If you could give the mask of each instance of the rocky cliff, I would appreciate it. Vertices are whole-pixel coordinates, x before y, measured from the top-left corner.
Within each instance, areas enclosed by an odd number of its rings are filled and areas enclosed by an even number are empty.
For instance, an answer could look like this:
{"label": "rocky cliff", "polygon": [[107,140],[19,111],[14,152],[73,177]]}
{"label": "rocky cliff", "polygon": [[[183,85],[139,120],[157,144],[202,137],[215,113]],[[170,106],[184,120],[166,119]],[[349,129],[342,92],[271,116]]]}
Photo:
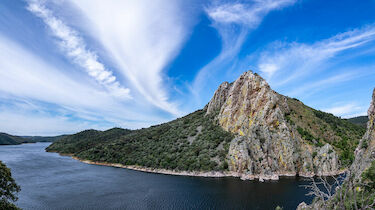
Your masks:
{"label": "rocky cliff", "polygon": [[306,176],[334,174],[338,172],[339,166],[338,155],[331,145],[327,144],[321,147],[314,146],[306,143],[298,132],[296,126],[291,125],[285,117],[291,112],[287,102],[287,98],[273,91],[264,79],[250,71],[244,73],[234,82],[230,84],[226,82],[221,84],[208,104],[207,109],[207,114],[217,114],[216,118],[219,124],[223,129],[236,135],[236,137],[231,141],[227,158],[229,170],[240,173],[243,179],[259,178],[266,179],[277,179],[279,175],[301,175]]}
{"label": "rocky cliff", "polygon": [[345,179],[341,185],[336,188],[336,193],[324,201],[320,199],[315,200],[310,206],[303,202],[297,208],[298,210],[327,209],[374,209],[375,205],[375,167],[375,94],[375,88],[372,97],[372,101],[368,110],[368,115],[367,130],[355,151],[355,159],[348,172]]}
{"label": "rocky cliff", "polygon": [[372,101],[370,106],[368,110],[368,116],[369,120],[367,124],[367,130],[365,134],[361,140],[355,152],[355,160],[350,169],[352,173],[358,181],[359,180],[361,179],[361,175],[365,169],[367,169],[375,159],[375,88],[372,97]]}

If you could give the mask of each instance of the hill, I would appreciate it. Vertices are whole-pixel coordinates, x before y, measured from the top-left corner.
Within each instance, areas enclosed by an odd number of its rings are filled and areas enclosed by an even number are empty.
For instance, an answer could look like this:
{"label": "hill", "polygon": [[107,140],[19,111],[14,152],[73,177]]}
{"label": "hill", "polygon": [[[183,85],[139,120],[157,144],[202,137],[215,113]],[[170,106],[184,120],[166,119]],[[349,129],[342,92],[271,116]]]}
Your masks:
{"label": "hill", "polygon": [[272,90],[265,80],[258,75],[248,71],[243,74],[235,81],[231,83],[225,82],[221,84],[208,104],[202,109],[183,117],[167,123],[133,131],[119,129],[104,131],[87,130],[73,135],[64,137],[49,146],[46,151],[72,154],[80,159],[101,162],[121,164],[127,166],[136,166],[154,169],[166,169],[176,171],[207,171],[230,172],[239,176],[244,179],[260,178],[265,179],[276,179],[281,175],[299,175],[304,176],[338,174],[354,160],[354,150],[365,129],[333,115],[316,110],[305,105],[299,101],[279,94]]}
{"label": "hill", "polygon": [[368,127],[367,126],[367,122],[369,121],[368,116],[358,116],[360,117],[356,117],[347,119],[348,121],[352,123],[360,126],[364,128]]}
{"label": "hill", "polygon": [[0,145],[16,145],[24,143],[46,142],[52,142],[57,140],[67,135],[53,136],[46,137],[42,136],[16,136],[5,133],[0,133]]}
{"label": "hill", "polygon": [[23,143],[26,140],[21,137],[17,136],[13,136],[6,133],[0,133],[0,145],[14,145]]}

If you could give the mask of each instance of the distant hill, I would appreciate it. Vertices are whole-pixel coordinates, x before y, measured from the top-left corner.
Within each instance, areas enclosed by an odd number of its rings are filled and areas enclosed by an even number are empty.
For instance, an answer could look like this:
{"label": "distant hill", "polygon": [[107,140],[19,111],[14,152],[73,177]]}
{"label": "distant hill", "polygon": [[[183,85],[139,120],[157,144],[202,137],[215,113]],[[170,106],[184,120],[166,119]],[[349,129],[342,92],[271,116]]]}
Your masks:
{"label": "distant hill", "polygon": [[48,137],[40,136],[16,136],[5,133],[0,133],[0,145],[15,145],[25,143],[47,142],[52,142],[57,140],[65,136],[67,135],[53,136],[46,136]]}
{"label": "distant hill", "polygon": [[63,137],[68,136],[66,135],[61,135],[57,136],[23,136],[20,138],[26,139],[29,143],[36,142],[53,142],[57,140],[62,138]]}
{"label": "distant hill", "polygon": [[0,133],[0,145],[15,145],[19,144],[24,143],[25,139],[21,137],[17,136],[15,136],[5,133]]}
{"label": "distant hill", "polygon": [[358,116],[360,117],[356,117],[347,119],[348,121],[352,123],[360,126],[364,128],[368,127],[367,126],[368,118],[368,116]]}

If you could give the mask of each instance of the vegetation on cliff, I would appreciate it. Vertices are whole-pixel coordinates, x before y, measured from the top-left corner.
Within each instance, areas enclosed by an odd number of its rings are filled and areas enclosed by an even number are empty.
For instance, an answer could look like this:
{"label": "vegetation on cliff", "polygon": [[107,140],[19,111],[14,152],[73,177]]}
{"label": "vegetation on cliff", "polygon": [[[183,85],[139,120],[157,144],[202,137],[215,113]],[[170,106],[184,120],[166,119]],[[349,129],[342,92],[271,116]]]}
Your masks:
{"label": "vegetation on cliff", "polygon": [[320,147],[327,143],[332,144],[339,153],[340,161],[343,166],[348,166],[354,161],[354,151],[365,132],[367,130],[361,126],[354,124],[347,120],[335,116],[331,114],[320,111],[307,106],[297,99],[287,98],[288,105],[291,111],[285,115],[289,123],[297,126],[297,131],[306,142]]}
{"label": "vegetation on cliff", "polygon": [[[369,120],[367,124],[367,130],[360,141],[354,153],[355,158],[353,163],[346,174],[346,178],[345,179],[341,186],[337,187],[334,194],[327,195],[325,192],[313,187],[315,195],[323,195],[321,196],[317,196],[314,202],[309,206],[302,202],[298,207],[298,209],[369,209],[375,209],[375,88],[372,97],[372,102],[368,111],[368,116]],[[327,183],[322,183],[326,186]]]}
{"label": "vegetation on cliff", "polygon": [[15,202],[18,199],[16,195],[20,190],[20,188],[16,183],[12,176],[10,169],[1,161],[0,162],[0,209],[12,210],[13,209],[19,209],[11,202]]}

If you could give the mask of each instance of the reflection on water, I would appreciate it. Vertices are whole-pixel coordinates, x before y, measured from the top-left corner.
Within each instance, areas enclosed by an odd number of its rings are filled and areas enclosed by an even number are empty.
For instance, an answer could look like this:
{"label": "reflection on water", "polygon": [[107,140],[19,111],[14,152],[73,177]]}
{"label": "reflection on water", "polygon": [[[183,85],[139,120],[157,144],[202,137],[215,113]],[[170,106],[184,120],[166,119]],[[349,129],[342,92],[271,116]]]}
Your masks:
{"label": "reflection on water", "polygon": [[311,202],[311,197],[305,197],[307,191],[299,185],[308,184],[300,178],[283,178],[278,181],[260,183],[256,181],[242,181],[237,178],[210,178],[175,176],[147,173],[118,168],[85,164],[66,156],[61,156],[55,153],[48,153],[44,150],[50,143],[37,143],[12,146],[0,146],[0,160],[4,161],[12,170],[13,175],[17,182],[22,188],[17,205],[24,209],[274,209],[278,205],[288,209],[294,209],[301,201]]}

